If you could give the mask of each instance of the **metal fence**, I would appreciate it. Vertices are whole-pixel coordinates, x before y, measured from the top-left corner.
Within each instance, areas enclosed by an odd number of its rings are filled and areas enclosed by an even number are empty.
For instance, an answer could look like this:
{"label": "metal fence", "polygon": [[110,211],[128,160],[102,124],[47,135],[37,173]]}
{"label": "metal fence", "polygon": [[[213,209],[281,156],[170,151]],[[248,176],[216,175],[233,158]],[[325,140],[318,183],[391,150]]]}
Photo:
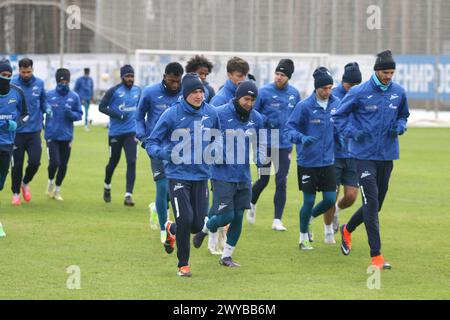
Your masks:
{"label": "metal fence", "polygon": [[[0,0],[0,53],[58,53],[62,51],[72,53],[130,53],[138,49],[274,52],[321,52],[335,54],[372,54],[388,47],[396,54],[450,54],[450,0],[399,0],[395,1],[377,0],[95,0]],[[81,11],[81,24],[79,29],[68,29],[65,23],[69,16],[63,9],[70,5],[77,5]],[[373,28],[374,18],[380,27]],[[60,13],[65,13],[62,20]]]}

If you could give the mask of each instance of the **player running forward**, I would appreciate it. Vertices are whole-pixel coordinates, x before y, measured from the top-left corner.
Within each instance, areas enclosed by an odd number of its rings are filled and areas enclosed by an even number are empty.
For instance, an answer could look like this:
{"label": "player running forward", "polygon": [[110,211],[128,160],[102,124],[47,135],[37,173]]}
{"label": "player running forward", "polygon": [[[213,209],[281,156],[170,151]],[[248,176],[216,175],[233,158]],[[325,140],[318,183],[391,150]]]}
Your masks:
{"label": "player running forward", "polygon": [[[37,172],[40,165],[42,151],[41,140],[41,134],[43,119],[43,114],[46,113],[48,118],[52,116],[52,111],[47,102],[45,89],[43,81],[33,75],[33,61],[28,58],[24,58],[19,61],[19,74],[12,78],[11,83],[22,89],[24,93],[29,114],[29,118],[25,125],[17,128],[14,144],[11,178],[12,178],[11,189],[13,194],[11,203],[14,205],[21,205],[20,193],[22,192],[23,199],[27,202],[31,201],[30,183]],[[28,163],[23,176],[23,168],[25,153],[27,153],[28,159]]]}
{"label": "player running forward", "polygon": [[[7,60],[0,60],[0,191],[3,190],[4,185],[7,176],[13,149],[15,134],[17,128],[25,123],[28,119],[28,114],[25,96],[21,89],[11,83],[12,69],[10,62]],[[0,221],[0,237],[5,237],[6,234]]]}
{"label": "player running forward", "polygon": [[[141,146],[145,149],[145,140],[151,133],[162,113],[173,104],[182,98],[181,85],[181,79],[184,71],[182,66],[177,62],[171,62],[166,66],[162,81],[144,88],[140,97],[136,117],[136,137],[141,142]],[[160,228],[161,242],[164,243],[166,239],[165,223],[168,217],[168,183],[165,174],[163,161],[155,158],[150,158],[151,164],[151,168],[156,186],[156,199],[155,203],[151,203],[149,207],[153,210],[152,207],[156,208]],[[153,211],[150,215],[150,219],[153,219]]]}
{"label": "player running forward", "polygon": [[89,131],[89,123],[88,114],[90,103],[93,99],[94,90],[93,85],[93,80],[90,76],[90,68],[84,68],[84,75],[80,77],[76,80],[74,91],[79,95],[82,105],[84,109],[85,118],[84,125],[86,131]]}
{"label": "player running forward", "polygon": [[239,83],[245,80],[249,71],[249,66],[248,62],[239,57],[233,57],[228,61],[226,66],[228,79],[222,87],[212,99],[211,98],[210,104],[216,106],[216,107],[227,103],[234,98],[237,87]]}
{"label": "player running forward", "polygon": [[[313,73],[315,90],[308,98],[298,103],[291,115],[287,124],[287,129],[292,142],[296,144],[297,156],[299,189],[303,191],[303,205],[300,211],[300,250],[313,250],[311,245],[312,237],[308,232],[311,216],[321,214],[325,212],[334,205],[336,198],[336,182],[334,164],[334,130],[331,118],[331,110],[337,108],[340,100],[331,94],[333,80],[327,68],[319,67]],[[323,192],[323,200],[315,206],[316,191]],[[332,226],[330,225],[331,230],[326,230],[333,235]]]}
{"label": "player running forward", "polygon": [[202,230],[207,213],[209,201],[208,182],[210,175],[210,165],[204,160],[204,154],[214,136],[220,136],[220,126],[216,109],[204,102],[204,87],[198,75],[194,73],[187,73],[182,80],[183,99],[164,112],[161,116],[146,143],[146,149],[151,158],[169,161],[165,167],[165,173],[169,183],[169,192],[176,223],[166,222],[167,239],[164,245],[167,253],[172,253],[174,249],[175,239],[177,244],[178,270],[178,275],[184,277],[191,277],[189,262],[190,250],[190,233],[197,233]]}
{"label": "player running forward", "polygon": [[[221,265],[229,267],[239,267],[240,265],[232,260],[232,255],[241,234],[244,211],[250,208],[251,192],[250,149],[250,141],[255,144],[254,151],[256,147],[259,130],[264,128],[262,117],[253,107],[258,93],[257,88],[253,81],[244,81],[238,85],[235,96],[230,102],[217,108],[222,134],[224,162],[212,166],[213,205],[212,210],[213,215],[206,221],[202,231],[195,235],[193,241],[194,247],[199,248],[209,231],[216,232],[219,227],[223,227],[229,224],[226,243],[220,261]],[[265,154],[265,150],[259,148],[257,149]]]}
{"label": "player running forward", "polygon": [[215,92],[214,88],[206,81],[207,76],[212,72],[213,65],[207,58],[202,55],[196,55],[190,59],[187,63],[185,69],[187,73],[193,72],[198,74],[203,83],[205,87],[205,100],[208,104],[214,96]]}
{"label": "player running forward", "polygon": [[363,203],[361,207],[356,211],[347,224],[340,227],[342,239],[341,248],[344,255],[348,255],[352,249],[351,234],[358,226],[364,222],[368,238],[373,266],[381,269],[390,269],[391,265],[386,261],[381,253],[381,243],[378,216],[387,193],[390,176],[393,168],[393,160],[399,159],[399,147],[398,136],[404,134],[407,128],[407,120],[409,116],[409,110],[405,90],[398,84],[392,81],[396,66],[390,50],[378,53],[374,67],[375,71],[371,79],[352,89],[346,94],[333,118],[338,131],[351,138],[349,145],[350,152],[356,159],[356,166]]}
{"label": "player running forward", "polygon": [[[349,207],[355,202],[358,191],[358,180],[356,172],[356,165],[355,161],[350,154],[348,150],[348,139],[343,138],[344,144],[335,143],[335,153],[336,187],[337,195],[339,195],[339,186],[344,185],[344,196],[338,201],[336,201],[335,206],[329,209],[324,215],[324,224],[327,225],[333,224],[333,231],[335,234],[338,230],[339,225],[338,218],[339,211]],[[356,62],[351,62],[345,66],[341,84],[332,90],[332,94],[341,100],[343,98],[350,88],[360,83],[362,78],[358,63]],[[329,244],[336,244],[334,236],[325,234],[325,242]],[[329,226],[324,228],[329,231]]]}
{"label": "player running forward", "polygon": [[[232,57],[227,63],[226,67],[228,80],[225,83],[211,100],[210,104],[217,107],[227,103],[234,98],[237,87],[240,82],[245,81],[249,72],[249,63],[240,57]],[[224,227],[219,229],[217,233],[210,233],[208,241],[208,249],[211,254],[222,254],[221,250],[224,246],[226,241],[226,228]]]}
{"label": "player running forward", "polygon": [[48,173],[48,186],[47,193],[50,198],[61,201],[63,200],[60,193],[60,188],[66,174],[72,146],[74,127],[73,122],[81,120],[83,114],[78,94],[70,90],[69,84],[70,82],[70,70],[61,68],[56,71],[55,77],[57,85],[55,89],[48,92],[47,96],[47,100],[52,110],[53,117],[46,117],[45,122],[44,137],[46,141],[49,158]]}
{"label": "player running forward", "polygon": [[[275,145],[271,145],[268,154],[274,157],[276,190],[274,196],[274,217],[272,229],[278,231],[285,231],[286,229],[281,221],[286,201],[286,188],[288,172],[289,172],[292,144],[286,134],[283,134],[288,119],[294,108],[301,99],[298,90],[289,84],[289,80],[294,72],[294,64],[292,60],[288,59],[281,59],[276,67],[275,72],[274,82],[264,86],[260,89],[258,98],[254,108],[263,116],[265,129],[266,128],[270,134],[270,130],[277,129],[279,133],[279,138]],[[269,174],[263,175],[259,172],[259,178],[252,187],[252,191],[251,210],[247,211],[247,219],[250,224],[255,223],[256,213],[256,204],[261,194],[268,184],[270,178]],[[270,169],[272,163],[268,163],[265,167]],[[270,137],[267,138],[271,141]]]}
{"label": "player running forward", "polygon": [[106,203],[111,202],[111,182],[114,171],[121,157],[122,147],[124,150],[127,164],[126,179],[126,191],[124,201],[124,206],[135,206],[132,197],[136,174],[137,145],[135,116],[140,95],[140,88],[134,85],[134,68],[130,65],[125,65],[120,68],[121,83],[111,88],[106,92],[99,105],[99,111],[109,116],[110,120],[108,139],[110,154],[109,161],[105,169],[104,191],[103,198]]}

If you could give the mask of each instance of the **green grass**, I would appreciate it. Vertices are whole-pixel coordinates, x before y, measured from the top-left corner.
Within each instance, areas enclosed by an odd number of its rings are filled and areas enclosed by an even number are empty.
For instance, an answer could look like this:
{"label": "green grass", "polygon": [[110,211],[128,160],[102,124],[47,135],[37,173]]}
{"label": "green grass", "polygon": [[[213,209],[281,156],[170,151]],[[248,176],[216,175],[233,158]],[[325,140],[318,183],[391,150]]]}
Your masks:
{"label": "green grass", "polygon": [[[450,129],[410,129],[401,139],[401,160],[395,162],[390,188],[380,219],[382,236],[382,250],[393,266],[393,270],[381,272],[381,290],[369,290],[366,285],[368,275],[366,271],[370,261],[365,229],[361,227],[354,233],[353,250],[350,256],[344,258],[337,245],[331,246],[323,244],[323,227],[319,220],[313,225],[316,241],[312,252],[301,252],[298,248],[298,213],[302,198],[297,187],[295,161],[293,161],[288,182],[288,201],[285,211],[284,221],[289,231],[282,233],[271,231],[274,184],[272,180],[260,199],[256,225],[250,226],[244,220],[244,229],[234,257],[243,267],[236,269],[227,269],[218,265],[218,257],[210,255],[205,248],[191,250],[192,279],[176,277],[176,254],[167,255],[159,241],[159,232],[149,229],[147,204],[154,198],[154,184],[151,178],[148,158],[143,149],[139,151],[135,192],[136,208],[125,208],[122,203],[125,190],[125,160],[124,155],[113,178],[112,204],[104,204],[102,198],[104,171],[108,155],[106,129],[97,126],[88,133],[77,127],[67,176],[62,188],[63,203],[47,199],[44,193],[47,180],[47,158],[44,151],[40,170],[31,185],[33,194],[32,202],[18,207],[11,207],[10,176],[1,195],[0,218],[8,237],[0,239],[0,299],[429,299],[450,299],[450,219]],[[66,267],[77,264],[81,269],[81,290],[68,290]],[[341,214],[341,221],[346,221],[357,205]]]}

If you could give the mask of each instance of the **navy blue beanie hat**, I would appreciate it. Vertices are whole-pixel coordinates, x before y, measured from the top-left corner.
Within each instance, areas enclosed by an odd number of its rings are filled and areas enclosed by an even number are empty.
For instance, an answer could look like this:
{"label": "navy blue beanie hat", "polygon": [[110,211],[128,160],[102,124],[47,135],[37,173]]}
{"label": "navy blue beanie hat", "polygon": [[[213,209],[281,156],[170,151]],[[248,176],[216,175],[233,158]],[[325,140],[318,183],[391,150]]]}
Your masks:
{"label": "navy blue beanie hat", "polygon": [[236,100],[238,100],[243,97],[246,96],[251,96],[256,98],[258,93],[258,90],[254,82],[255,81],[248,80],[239,83],[236,92],[235,91],[235,96]]}
{"label": "navy blue beanie hat", "polygon": [[319,67],[314,71],[313,75],[314,81],[314,85],[315,89],[317,89],[328,85],[332,85],[333,83],[333,79],[329,70],[325,67]]}
{"label": "navy blue beanie hat", "polygon": [[132,66],[128,64],[123,66],[120,69],[120,75],[122,79],[126,74],[134,74],[134,70]]}
{"label": "navy blue beanie hat", "polygon": [[392,54],[390,50],[386,50],[377,54],[376,63],[375,61],[374,70],[376,71],[381,70],[394,69],[396,68],[396,64],[392,56]]}
{"label": "navy blue beanie hat", "polygon": [[55,76],[57,84],[58,83],[61,81],[66,80],[69,82],[70,82],[70,72],[68,69],[64,68],[59,68],[61,69],[57,69]]}
{"label": "navy blue beanie hat", "polygon": [[0,61],[0,74],[1,72],[10,71],[8,72],[12,73],[12,67],[9,60],[5,59],[1,60]]}
{"label": "navy blue beanie hat", "polygon": [[204,92],[204,87],[202,82],[200,78],[197,73],[187,73],[183,78],[181,83],[182,87],[183,96],[185,100],[192,92],[198,89],[200,89]]}
{"label": "navy blue beanie hat", "polygon": [[342,81],[348,83],[356,84],[360,84],[362,80],[362,77],[361,72],[359,68],[359,64],[356,62],[352,62],[345,65],[344,70]]}

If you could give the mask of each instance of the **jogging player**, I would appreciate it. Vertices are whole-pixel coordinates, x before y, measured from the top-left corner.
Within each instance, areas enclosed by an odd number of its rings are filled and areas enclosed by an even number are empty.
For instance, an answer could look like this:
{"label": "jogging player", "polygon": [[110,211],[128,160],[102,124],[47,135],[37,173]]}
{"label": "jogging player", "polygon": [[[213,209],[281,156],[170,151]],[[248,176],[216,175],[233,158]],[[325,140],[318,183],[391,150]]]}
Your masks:
{"label": "jogging player", "polygon": [[[162,81],[158,83],[145,87],[140,98],[136,118],[136,137],[141,142],[141,146],[145,148],[145,141],[150,135],[162,113],[182,98],[181,85],[181,79],[184,71],[182,66],[177,62],[172,62],[166,65]],[[156,198],[155,203],[151,203],[149,207],[156,208],[160,228],[161,242],[164,243],[166,239],[165,223],[168,217],[168,183],[165,174],[163,161],[155,158],[150,158],[151,164],[151,168],[156,186]],[[153,216],[152,212],[149,219]]]}
{"label": "jogging player", "polygon": [[124,201],[124,206],[135,206],[132,197],[136,174],[137,145],[136,132],[136,124],[135,117],[138,103],[140,96],[140,88],[134,85],[134,68],[130,65],[125,65],[120,68],[121,83],[111,88],[106,92],[99,105],[99,111],[109,116],[110,120],[108,139],[110,154],[109,161],[105,169],[104,191],[103,198],[106,203],[111,202],[111,182],[114,171],[120,160],[122,149],[124,149],[127,164],[126,177],[126,191]]}
{"label": "jogging player", "polygon": [[[263,117],[265,127],[269,133],[273,130],[279,130],[278,138],[274,145],[270,145],[268,155],[273,157],[275,169],[275,178],[276,188],[273,200],[274,206],[274,219],[272,225],[272,229],[278,231],[285,231],[286,229],[281,220],[286,202],[286,187],[291,158],[292,144],[284,130],[289,117],[294,108],[301,99],[298,90],[288,83],[294,71],[294,64],[292,60],[288,59],[281,59],[278,64],[275,70],[274,82],[273,82],[262,87],[259,92],[259,96],[255,105],[255,110],[259,111]],[[247,211],[247,219],[250,224],[255,223],[256,215],[256,204],[261,194],[268,184],[270,178],[270,174],[262,175],[259,171],[259,179],[253,184],[252,191],[251,210]],[[271,168],[271,162],[264,167]],[[271,137],[269,134],[268,138],[271,143]]]}
{"label": "jogging player", "polygon": [[[224,155],[223,163],[213,165],[212,170],[213,202],[212,210],[213,214],[205,223],[203,230],[196,234],[193,240],[194,247],[199,248],[209,231],[216,232],[219,227],[223,227],[229,224],[226,242],[222,256],[219,261],[221,265],[229,267],[237,267],[241,266],[232,259],[232,255],[241,234],[244,211],[250,208],[251,190],[250,151],[250,141],[255,146],[259,144],[258,137],[259,130],[264,129],[263,121],[261,115],[252,108],[259,93],[253,81],[244,81],[238,85],[235,98],[225,105],[217,108],[221,126]],[[263,142],[263,148],[259,147],[258,150],[265,154],[266,146]]]}
{"label": "jogging player", "polygon": [[78,94],[70,90],[69,84],[70,82],[70,70],[63,68],[59,68],[56,72],[55,76],[57,85],[55,89],[48,92],[47,100],[52,110],[53,117],[46,117],[45,122],[44,137],[46,141],[49,158],[48,173],[48,186],[47,193],[50,198],[61,201],[63,200],[59,191],[66,174],[72,146],[74,129],[73,122],[81,120],[83,114]]}
{"label": "jogging player", "polygon": [[381,244],[378,215],[381,210],[388,188],[390,176],[393,168],[393,160],[399,159],[399,147],[398,136],[404,134],[407,128],[407,120],[409,116],[409,111],[407,99],[404,88],[392,81],[396,66],[390,50],[386,50],[377,54],[373,75],[369,80],[353,88],[347,93],[333,117],[338,131],[351,139],[349,145],[350,153],[355,157],[358,177],[362,198],[362,206],[356,211],[347,224],[340,226],[342,239],[341,248],[343,254],[348,255],[352,249],[351,235],[360,224],[364,223],[368,238],[372,266],[382,269],[390,269],[391,265],[385,260],[381,252]]}
{"label": "jogging player", "polygon": [[[28,114],[25,96],[21,89],[12,84],[11,85],[12,73],[12,68],[10,62],[7,60],[0,60],[0,191],[3,190],[4,185],[8,172],[13,149],[16,127],[23,125],[28,119]],[[0,221],[0,237],[5,237],[6,234]]]}
{"label": "jogging player", "polygon": [[[17,128],[14,144],[12,168],[11,176],[12,180],[11,187],[13,195],[12,200],[12,205],[21,205],[20,193],[22,193],[23,199],[28,203],[31,199],[31,193],[29,184],[37,172],[40,165],[42,150],[41,133],[44,113],[48,117],[52,117],[52,111],[46,100],[46,93],[43,81],[33,75],[33,61],[28,58],[24,58],[19,61],[19,74],[13,77],[11,83],[21,88],[24,93],[29,115],[28,121],[22,126]],[[23,167],[26,152],[28,159],[27,166],[25,170],[25,174],[23,174]]]}
{"label": "jogging player", "polygon": [[[298,103],[290,117],[287,127],[291,141],[296,144],[297,156],[299,189],[303,192],[303,203],[300,213],[300,242],[299,246],[301,250],[311,250],[312,234],[308,232],[311,216],[324,213],[334,205],[336,198],[336,182],[334,164],[334,130],[331,118],[331,110],[337,108],[340,100],[331,94],[333,79],[327,68],[319,67],[313,73],[315,90],[308,98]],[[323,192],[323,200],[315,206],[316,191]],[[331,228],[331,236],[334,233]]]}
{"label": "jogging player", "polygon": [[175,241],[177,245],[178,269],[178,275],[184,277],[190,277],[191,273],[189,264],[190,248],[190,233],[197,233],[202,230],[207,213],[209,200],[208,181],[210,177],[210,166],[205,160],[203,154],[210,144],[214,130],[220,135],[220,126],[216,109],[204,102],[204,87],[198,75],[194,73],[187,73],[182,80],[183,99],[167,110],[162,114],[150,136],[147,140],[146,147],[147,151],[152,158],[168,161],[165,171],[169,184],[169,192],[176,223],[168,221],[166,225],[167,237],[165,245],[166,253],[173,253]]}

